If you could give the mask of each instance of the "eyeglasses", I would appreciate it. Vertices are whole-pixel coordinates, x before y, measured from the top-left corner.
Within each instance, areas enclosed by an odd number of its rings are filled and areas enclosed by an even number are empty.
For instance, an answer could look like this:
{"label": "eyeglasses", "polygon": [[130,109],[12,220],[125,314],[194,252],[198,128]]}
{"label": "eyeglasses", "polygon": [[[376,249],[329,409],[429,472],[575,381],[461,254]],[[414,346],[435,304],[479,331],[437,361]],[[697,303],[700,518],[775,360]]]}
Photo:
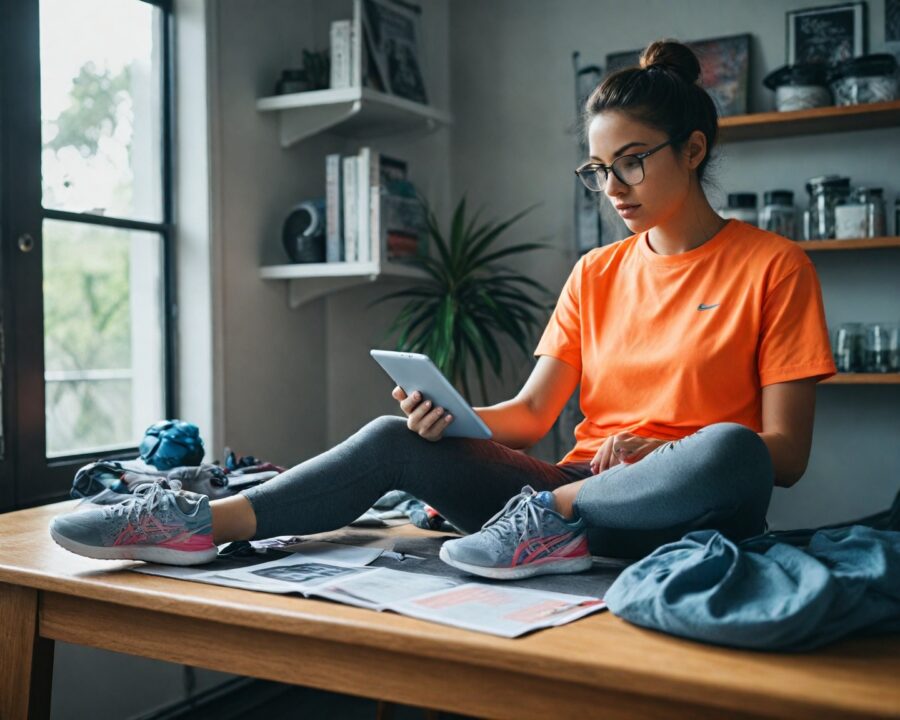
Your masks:
{"label": "eyeglasses", "polygon": [[585,187],[594,192],[602,192],[605,188],[610,171],[625,185],[632,186],[640,184],[645,179],[644,164],[644,159],[676,141],[676,139],[672,139],[641,153],[620,156],[609,166],[598,163],[589,162],[575,170],[576,175],[580,178]]}

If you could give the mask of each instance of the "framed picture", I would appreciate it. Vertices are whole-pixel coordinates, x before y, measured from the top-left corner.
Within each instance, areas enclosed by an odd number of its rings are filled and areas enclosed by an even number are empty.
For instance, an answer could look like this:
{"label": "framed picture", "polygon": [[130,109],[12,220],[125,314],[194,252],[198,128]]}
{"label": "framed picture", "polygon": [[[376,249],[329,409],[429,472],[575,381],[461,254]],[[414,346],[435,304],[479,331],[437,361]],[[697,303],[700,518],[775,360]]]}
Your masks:
{"label": "framed picture", "polygon": [[885,0],[885,14],[884,18],[885,32],[885,46],[886,51],[891,52],[900,60],[900,0]]}
{"label": "framed picture", "polygon": [[368,77],[372,86],[406,99],[426,105],[428,100],[419,57],[419,39],[421,35],[421,7],[404,0],[362,0],[362,21],[364,38],[370,61],[367,65]]}
{"label": "framed picture", "polygon": [[686,44],[697,54],[701,67],[701,85],[706,89],[713,99],[721,117],[746,114],[748,105],[748,96],[751,36],[747,34],[694,41]]}
{"label": "framed picture", "polygon": [[822,63],[833,64],[866,54],[867,41],[866,2],[852,2],[822,7],[791,11],[786,14],[787,24],[787,64],[792,65],[799,63]]}
{"label": "framed picture", "polygon": [[[686,42],[697,56],[701,67],[700,85],[707,90],[713,99],[721,117],[747,113],[750,55],[750,34],[737,35]],[[639,65],[641,50],[631,50],[606,55],[607,75],[620,69]]]}
{"label": "framed picture", "polygon": [[606,74],[608,75],[619,70],[629,67],[638,67],[642,50],[631,50],[612,53],[606,55]]}

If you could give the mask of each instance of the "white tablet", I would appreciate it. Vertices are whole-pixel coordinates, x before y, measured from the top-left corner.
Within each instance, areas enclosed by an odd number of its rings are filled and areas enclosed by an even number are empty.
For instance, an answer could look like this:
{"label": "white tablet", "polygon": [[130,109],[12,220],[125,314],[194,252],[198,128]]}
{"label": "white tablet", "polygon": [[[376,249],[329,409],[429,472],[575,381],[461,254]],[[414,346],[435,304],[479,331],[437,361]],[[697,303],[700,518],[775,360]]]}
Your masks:
{"label": "white tablet", "polygon": [[454,417],[443,433],[443,437],[462,437],[478,439],[490,439],[493,435],[489,428],[434,364],[428,356],[423,354],[378,350],[371,350],[370,353],[393,380],[408,396],[418,390],[425,399],[431,400],[434,407],[442,407]]}

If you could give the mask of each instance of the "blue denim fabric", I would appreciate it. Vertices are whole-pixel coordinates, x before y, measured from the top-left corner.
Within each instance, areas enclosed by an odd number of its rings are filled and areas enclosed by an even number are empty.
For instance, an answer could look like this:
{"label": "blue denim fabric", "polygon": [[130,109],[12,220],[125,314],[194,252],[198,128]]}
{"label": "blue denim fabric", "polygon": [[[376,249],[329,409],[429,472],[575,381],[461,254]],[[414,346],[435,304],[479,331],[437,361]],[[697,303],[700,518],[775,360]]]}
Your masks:
{"label": "blue denim fabric", "polygon": [[754,649],[802,651],[821,646],[853,633],[900,632],[900,493],[892,510],[851,524],[824,529],[764,534],[735,543],[713,530],[692,531],[678,541],[663,546],[623,571],[604,597],[611,611],[631,623],[679,636],[722,645]]}

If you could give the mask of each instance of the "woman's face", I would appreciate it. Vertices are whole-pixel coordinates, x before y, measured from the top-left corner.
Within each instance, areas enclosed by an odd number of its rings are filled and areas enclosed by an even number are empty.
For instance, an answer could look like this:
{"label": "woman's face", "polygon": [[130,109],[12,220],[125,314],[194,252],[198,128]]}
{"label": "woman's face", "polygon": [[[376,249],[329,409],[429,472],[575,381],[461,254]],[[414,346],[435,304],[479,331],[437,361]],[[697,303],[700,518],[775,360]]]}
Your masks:
{"label": "woman's face", "polygon": [[[610,171],[604,191],[619,215],[633,233],[642,232],[665,222],[676,214],[685,203],[689,192],[692,167],[700,163],[688,161],[686,153],[678,152],[670,145],[643,159],[644,180],[636,185],[626,185]],[[595,116],[589,126],[588,135],[591,160],[609,166],[618,156],[642,153],[671,139],[663,132],[636,120],[620,111],[606,111]]]}

